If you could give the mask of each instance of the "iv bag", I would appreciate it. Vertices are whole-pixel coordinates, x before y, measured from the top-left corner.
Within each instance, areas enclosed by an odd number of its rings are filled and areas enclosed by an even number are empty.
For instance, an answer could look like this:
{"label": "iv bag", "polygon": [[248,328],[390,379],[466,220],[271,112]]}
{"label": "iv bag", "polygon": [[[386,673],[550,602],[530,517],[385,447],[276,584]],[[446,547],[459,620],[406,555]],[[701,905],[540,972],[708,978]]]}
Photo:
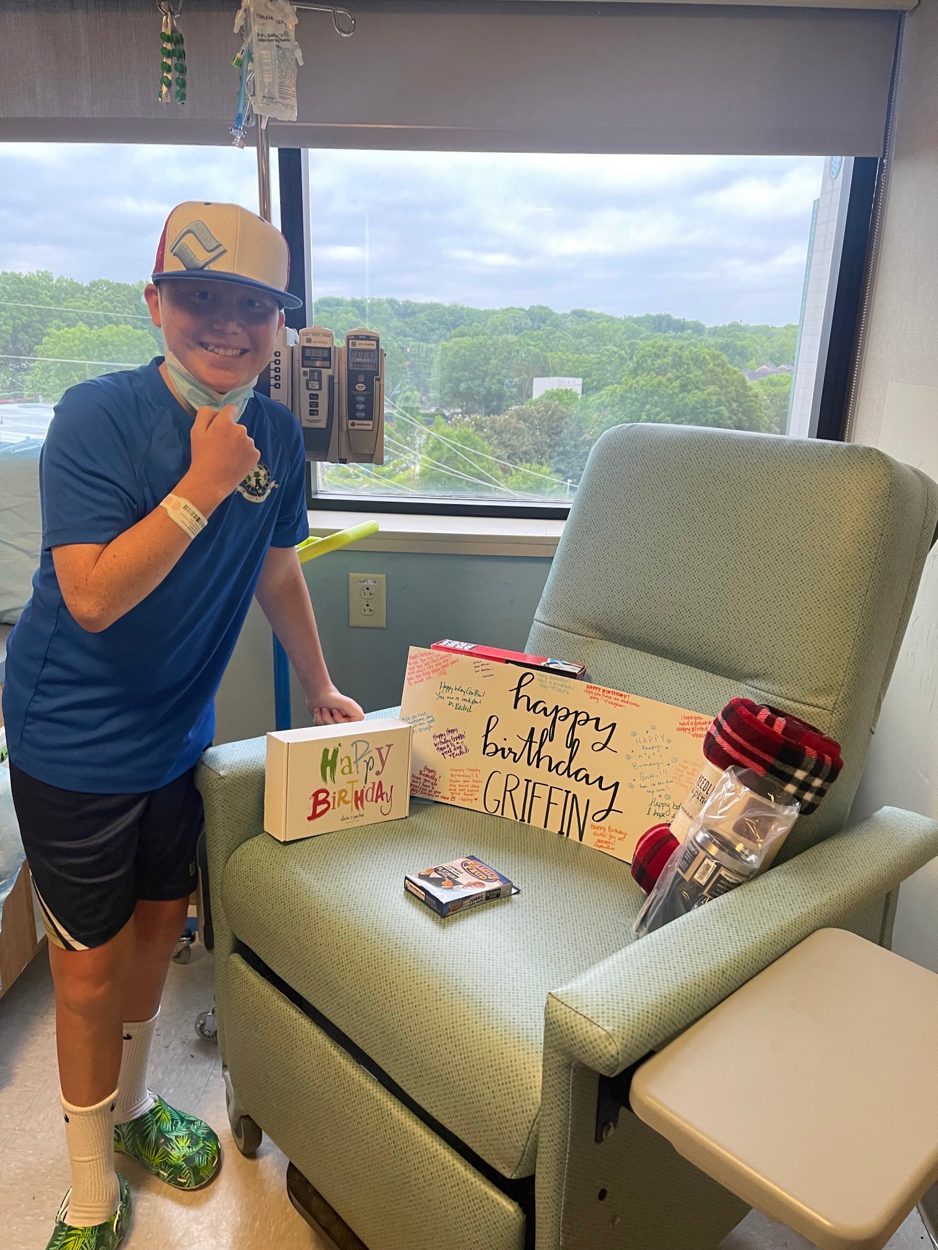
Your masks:
{"label": "iv bag", "polygon": [[248,80],[251,104],[256,117],[295,122],[297,115],[296,88],[296,66],[303,63],[301,50],[295,39],[296,12],[289,0],[243,0],[234,29],[244,34],[245,41],[242,53],[250,64],[252,72]]}

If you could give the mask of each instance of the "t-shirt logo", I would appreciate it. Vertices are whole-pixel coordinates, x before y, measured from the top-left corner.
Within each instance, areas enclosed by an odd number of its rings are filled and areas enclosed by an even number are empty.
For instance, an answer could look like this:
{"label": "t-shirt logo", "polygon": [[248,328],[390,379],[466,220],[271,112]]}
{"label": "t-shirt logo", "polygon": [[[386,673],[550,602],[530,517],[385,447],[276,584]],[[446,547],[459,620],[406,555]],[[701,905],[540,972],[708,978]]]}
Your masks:
{"label": "t-shirt logo", "polygon": [[180,262],[186,270],[203,270],[226,253],[227,249],[212,233],[203,221],[197,220],[180,233],[171,245],[170,251]]}
{"label": "t-shirt logo", "polygon": [[247,476],[237,488],[239,493],[251,503],[260,503],[266,499],[273,489],[278,488],[279,484],[271,478],[270,469],[260,460],[257,465]]}

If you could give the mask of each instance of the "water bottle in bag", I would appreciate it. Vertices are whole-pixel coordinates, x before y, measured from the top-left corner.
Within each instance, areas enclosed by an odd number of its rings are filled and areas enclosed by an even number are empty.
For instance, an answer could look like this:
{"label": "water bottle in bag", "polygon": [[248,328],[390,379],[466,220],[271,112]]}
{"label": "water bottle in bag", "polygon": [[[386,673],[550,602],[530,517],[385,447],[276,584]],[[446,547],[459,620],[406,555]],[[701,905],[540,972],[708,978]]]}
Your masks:
{"label": "water bottle in bag", "polygon": [[674,851],[644,905],[634,928],[642,935],[709,902],[752,878],[771,863],[801,809],[797,801],[772,789],[772,781],[749,770],[732,767],[726,770],[697,816],[693,819],[681,846]]}

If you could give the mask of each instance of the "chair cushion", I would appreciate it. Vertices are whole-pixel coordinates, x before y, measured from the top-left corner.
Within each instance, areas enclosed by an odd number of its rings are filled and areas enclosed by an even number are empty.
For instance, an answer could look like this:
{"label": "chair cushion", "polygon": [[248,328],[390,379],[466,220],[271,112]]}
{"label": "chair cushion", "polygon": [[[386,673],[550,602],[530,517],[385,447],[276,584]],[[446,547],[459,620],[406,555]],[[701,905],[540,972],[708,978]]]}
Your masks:
{"label": "chair cushion", "polygon": [[[263,833],[243,843],[228,860],[221,883],[223,906],[234,933],[276,973],[371,1057],[415,1102],[507,1178],[534,1172],[541,1077],[543,1022],[547,994],[628,944],[643,897],[624,863],[578,843],[529,826],[414,799],[409,818],[283,844]],[[474,852],[516,882],[522,893],[441,919],[403,889],[404,873]]]}

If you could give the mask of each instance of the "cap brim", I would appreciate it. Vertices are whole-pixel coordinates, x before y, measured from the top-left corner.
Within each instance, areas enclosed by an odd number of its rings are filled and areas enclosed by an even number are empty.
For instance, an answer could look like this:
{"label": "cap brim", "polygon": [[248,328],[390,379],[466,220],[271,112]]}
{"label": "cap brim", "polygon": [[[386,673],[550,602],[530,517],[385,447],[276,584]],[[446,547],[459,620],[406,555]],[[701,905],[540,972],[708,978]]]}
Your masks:
{"label": "cap brim", "polygon": [[261,291],[275,299],[281,308],[297,309],[303,307],[303,301],[290,293],[254,280],[235,274],[201,269],[197,270],[165,271],[151,274],[151,280],[156,283],[163,281],[219,281],[228,282]]}

